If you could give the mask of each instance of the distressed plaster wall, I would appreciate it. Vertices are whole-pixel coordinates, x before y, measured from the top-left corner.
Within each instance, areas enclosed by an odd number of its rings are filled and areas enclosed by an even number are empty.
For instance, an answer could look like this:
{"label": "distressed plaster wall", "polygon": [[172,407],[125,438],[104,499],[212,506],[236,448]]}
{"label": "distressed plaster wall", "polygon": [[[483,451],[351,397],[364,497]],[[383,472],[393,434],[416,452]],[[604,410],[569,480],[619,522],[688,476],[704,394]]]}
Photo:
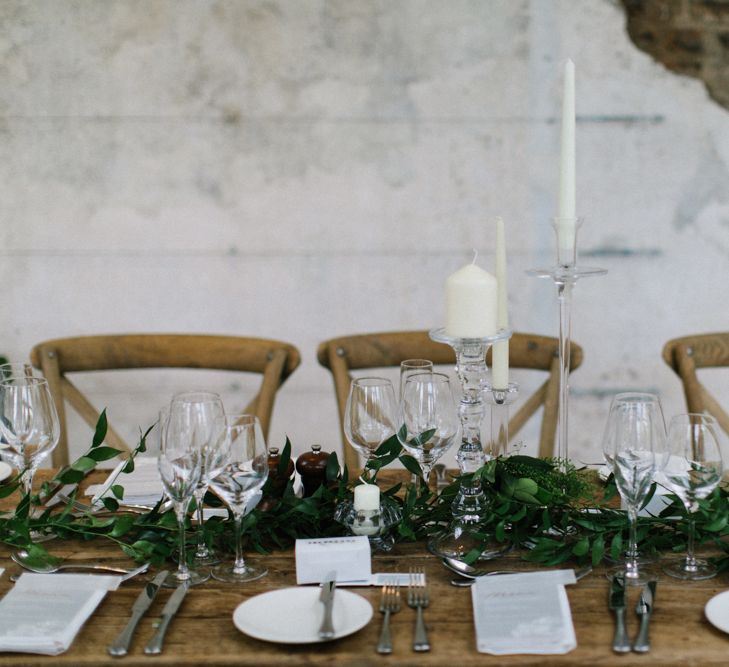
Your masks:
{"label": "distressed plaster wall", "polygon": [[[0,277],[3,287],[0,351],[13,359],[25,358],[34,342],[53,337],[92,333],[141,331],[212,332],[282,338],[298,345],[305,361],[279,395],[270,442],[280,444],[288,433],[298,453],[314,442],[338,449],[337,417],[330,377],[315,362],[316,345],[326,338],[356,332],[433,327],[442,322],[442,281],[478,248],[485,267],[493,264],[493,214],[507,222],[511,317],[515,329],[557,335],[557,310],[552,286],[526,275],[524,270],[553,262],[554,244],[548,220],[556,206],[562,61],[571,56],[577,64],[578,210],[587,217],[580,235],[581,262],[608,268],[608,276],[580,282],[575,297],[573,335],[585,350],[585,362],[572,380],[571,447],[576,459],[600,459],[600,437],[611,394],[625,388],[661,391],[668,415],[683,408],[679,385],[659,358],[663,343],[675,335],[729,329],[729,204],[727,190],[729,115],[709,99],[702,83],[669,72],[631,44],[618,0],[413,0],[353,2],[330,0],[108,0],[5,0],[0,6]],[[177,389],[205,386],[223,391],[229,409],[244,405],[251,386],[225,376],[151,372],[87,378],[82,384],[128,438],[156,419],[156,409]],[[88,433],[73,422],[73,450],[85,448]],[[534,428],[525,434],[527,449],[535,452]]]}

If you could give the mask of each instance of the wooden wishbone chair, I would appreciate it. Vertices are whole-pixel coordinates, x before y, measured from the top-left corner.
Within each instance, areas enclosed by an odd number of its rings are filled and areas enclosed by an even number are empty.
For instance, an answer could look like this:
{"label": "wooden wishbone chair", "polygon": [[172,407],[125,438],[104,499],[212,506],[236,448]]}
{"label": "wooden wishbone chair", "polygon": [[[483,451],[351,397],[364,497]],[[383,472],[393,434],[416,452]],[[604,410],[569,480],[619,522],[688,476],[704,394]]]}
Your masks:
{"label": "wooden wishbone chair", "polygon": [[694,335],[669,340],[664,346],[662,354],[664,360],[680,378],[683,386],[688,412],[695,413],[707,412],[715,417],[723,430],[729,434],[729,416],[716,399],[698,379],[697,373],[698,369],[729,367],[729,332]]}
{"label": "wooden wishbone chair", "polygon": [[[404,360],[415,358],[429,359],[436,365],[455,365],[455,353],[450,346],[432,341],[427,331],[407,331],[346,336],[326,341],[319,345],[317,357],[320,364],[332,372],[338,406],[345,464],[352,470],[358,470],[359,464],[357,453],[347,442],[343,430],[344,413],[351,380],[350,371],[356,370],[397,366]],[[552,456],[557,424],[559,380],[558,338],[522,333],[514,333],[510,341],[510,364],[512,368],[540,370],[547,372],[548,376],[538,389],[522,403],[510,420],[509,435],[511,439],[525,425],[540,406],[544,406],[541,428],[539,451],[540,456]],[[582,362],[582,348],[575,343],[571,343],[571,370],[577,368]],[[486,362],[491,366],[491,352],[489,351]]]}
{"label": "wooden wishbone chair", "polygon": [[[87,336],[50,340],[37,344],[31,352],[31,363],[46,376],[57,408],[61,425],[61,437],[53,455],[54,466],[67,465],[69,456],[64,398],[91,427],[95,426],[99,412],[66,375],[71,373],[126,369],[163,368],[194,368],[257,373],[263,375],[259,391],[245,409],[259,417],[265,436],[268,432],[276,393],[279,387],[300,364],[300,354],[294,346],[280,341],[255,338],[211,335],[145,334]],[[128,452],[130,448],[113,429],[109,428],[107,435],[108,444]]]}

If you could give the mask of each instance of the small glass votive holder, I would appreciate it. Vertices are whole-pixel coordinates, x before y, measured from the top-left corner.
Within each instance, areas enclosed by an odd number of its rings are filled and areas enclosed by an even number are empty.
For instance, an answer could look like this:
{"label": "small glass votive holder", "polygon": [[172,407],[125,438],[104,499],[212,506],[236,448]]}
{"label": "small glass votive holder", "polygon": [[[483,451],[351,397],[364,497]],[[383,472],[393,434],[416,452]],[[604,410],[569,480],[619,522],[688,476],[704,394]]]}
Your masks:
{"label": "small glass votive holder", "polygon": [[373,550],[387,552],[391,551],[394,545],[394,538],[390,533],[391,529],[401,521],[402,515],[399,508],[388,503],[380,505],[379,509],[365,510],[355,509],[353,502],[349,500],[345,500],[337,506],[334,516],[334,520],[346,527],[349,534],[367,536]]}

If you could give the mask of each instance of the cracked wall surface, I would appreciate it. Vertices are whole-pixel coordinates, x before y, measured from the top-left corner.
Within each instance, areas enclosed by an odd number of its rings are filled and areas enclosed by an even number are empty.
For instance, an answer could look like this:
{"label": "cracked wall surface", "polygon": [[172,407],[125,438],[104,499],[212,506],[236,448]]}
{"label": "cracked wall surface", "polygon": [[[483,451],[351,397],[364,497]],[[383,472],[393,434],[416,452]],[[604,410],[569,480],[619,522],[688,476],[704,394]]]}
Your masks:
{"label": "cracked wall surface", "polygon": [[[273,417],[271,443],[280,445],[288,434],[297,453],[320,441],[325,450],[338,449],[337,413],[330,377],[315,361],[316,344],[327,338],[356,332],[430,328],[443,323],[443,281],[478,249],[483,266],[493,267],[493,215],[503,216],[507,226],[510,315],[515,329],[557,336],[558,314],[553,286],[525,274],[556,259],[550,218],[556,212],[562,62],[571,56],[577,71],[577,209],[586,218],[579,235],[581,263],[608,268],[608,276],[581,281],[575,292],[573,335],[586,352],[583,366],[572,376],[571,448],[578,460],[600,460],[600,440],[610,398],[621,389],[659,390],[669,415],[684,408],[680,387],[659,356],[664,342],[674,336],[729,329],[728,112],[710,98],[701,80],[672,72],[634,45],[626,30],[626,7],[617,0],[413,0],[358,2],[339,0],[107,0],[7,0],[0,4],[0,278],[4,287],[0,354],[24,359],[35,342],[54,337],[92,333],[150,331],[225,333],[278,338],[297,344],[305,361],[281,392]],[[177,389],[204,387],[220,390],[230,411],[246,404],[252,384],[223,374],[156,372],[89,376],[78,381],[130,441],[157,418],[157,408]],[[626,2],[631,26],[661,8],[686,7],[685,2]],[[85,449],[91,434],[77,421],[72,423],[74,451]],[[533,425],[524,435],[526,451],[535,452],[538,430]],[[689,54],[693,46],[685,40],[668,51]],[[519,374],[524,393],[539,381]]]}

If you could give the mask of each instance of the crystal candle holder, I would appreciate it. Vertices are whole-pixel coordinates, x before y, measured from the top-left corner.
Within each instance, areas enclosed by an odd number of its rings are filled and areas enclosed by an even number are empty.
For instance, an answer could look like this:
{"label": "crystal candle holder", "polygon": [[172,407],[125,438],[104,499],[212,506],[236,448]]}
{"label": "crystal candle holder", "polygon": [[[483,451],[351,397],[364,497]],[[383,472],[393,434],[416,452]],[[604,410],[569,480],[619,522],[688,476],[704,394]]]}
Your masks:
{"label": "crystal candle holder", "polygon": [[493,343],[508,340],[511,336],[511,330],[503,329],[490,336],[479,338],[461,338],[448,335],[442,327],[429,332],[432,340],[450,345],[456,353],[456,371],[462,387],[459,414],[462,426],[462,440],[457,459],[461,474],[466,476],[461,482],[460,487],[452,506],[453,519],[447,531],[431,538],[428,544],[429,551],[439,556],[462,559],[476,548],[481,550],[481,558],[491,558],[501,553],[500,546],[485,548],[482,527],[487,517],[488,507],[480,480],[467,475],[475,472],[485,464],[486,458],[481,437],[481,425],[485,416],[484,390],[487,385],[486,353]]}
{"label": "crystal candle holder", "polygon": [[357,510],[351,500],[345,500],[337,506],[334,516],[335,520],[346,528],[349,534],[368,536],[372,550],[388,552],[392,550],[394,544],[394,540],[390,530],[401,521],[402,515],[399,508],[388,503],[381,504],[379,509],[367,510]]}

